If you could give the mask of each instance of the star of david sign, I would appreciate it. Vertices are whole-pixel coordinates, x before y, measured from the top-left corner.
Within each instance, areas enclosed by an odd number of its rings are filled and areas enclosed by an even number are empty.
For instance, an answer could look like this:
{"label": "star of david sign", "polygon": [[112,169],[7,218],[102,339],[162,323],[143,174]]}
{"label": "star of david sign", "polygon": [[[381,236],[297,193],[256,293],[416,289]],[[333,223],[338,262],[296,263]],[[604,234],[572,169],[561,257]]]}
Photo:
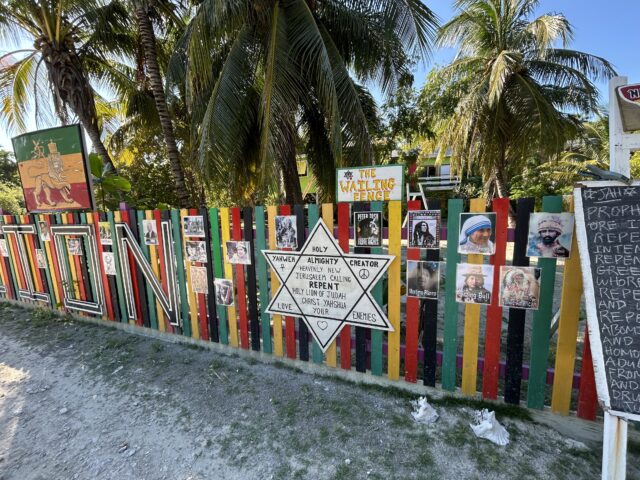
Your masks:
{"label": "star of david sign", "polygon": [[339,334],[344,325],[351,325],[389,331],[394,330],[385,314],[369,292],[381,278],[395,257],[388,255],[376,255],[346,254],[342,251],[334,238],[321,219],[314,227],[301,250],[296,252],[267,250],[261,251],[279,279],[281,284],[268,306],[265,312],[302,318],[324,352]]}

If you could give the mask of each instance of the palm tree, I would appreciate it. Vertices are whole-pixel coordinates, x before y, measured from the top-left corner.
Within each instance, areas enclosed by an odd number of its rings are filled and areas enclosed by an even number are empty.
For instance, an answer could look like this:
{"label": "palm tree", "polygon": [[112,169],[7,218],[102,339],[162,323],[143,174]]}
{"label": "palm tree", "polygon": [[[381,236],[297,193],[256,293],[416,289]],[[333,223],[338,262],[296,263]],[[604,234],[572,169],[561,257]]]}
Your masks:
{"label": "palm tree", "polygon": [[49,112],[53,111],[63,125],[69,122],[71,113],[78,119],[86,131],[96,152],[109,164],[113,165],[108,152],[101,140],[102,127],[96,104],[96,95],[91,82],[100,82],[116,88],[129,80],[115,70],[108,56],[125,56],[132,52],[133,46],[129,32],[127,12],[120,3],[113,1],[109,3],[92,0],[5,0],[0,5],[0,25],[4,42],[13,38],[31,41],[34,48],[23,48],[2,56],[10,60],[0,64],[0,114],[10,128],[22,131],[26,129],[26,116],[30,109],[34,110],[37,122],[53,123]]}
{"label": "palm tree", "polygon": [[359,83],[378,83],[386,94],[392,92],[401,80],[409,76],[412,57],[416,55],[427,56],[435,33],[436,21],[432,12],[419,0],[204,0],[198,7],[170,69],[168,90],[184,80],[193,122],[193,132],[199,144],[199,161],[210,177],[237,191],[249,177],[258,178],[258,184],[272,184],[277,190],[282,177],[287,203],[301,203],[302,197],[296,166],[296,149],[306,149],[311,167],[326,197],[333,195],[334,169],[337,165],[372,163],[373,153]]}
{"label": "palm tree", "polygon": [[[441,122],[439,147],[442,154],[451,148],[454,167],[459,171],[474,169],[482,174],[487,195],[505,197],[509,192],[509,180],[527,158],[535,156],[550,158],[564,150],[566,141],[583,129],[578,114],[589,115],[597,113],[598,92],[592,82],[615,75],[613,68],[605,59],[566,48],[572,36],[572,28],[566,18],[559,14],[547,14],[531,19],[539,0],[459,0],[455,3],[459,13],[440,29],[438,45],[459,47],[456,59],[438,73],[445,84],[463,85],[454,114]],[[560,42],[563,48],[555,47]]]}
{"label": "palm tree", "polygon": [[181,208],[189,205],[189,191],[186,187],[185,178],[172,122],[167,103],[157,47],[157,41],[154,28],[154,18],[158,18],[158,8],[169,21],[179,25],[182,21],[174,14],[173,5],[167,2],[152,2],[145,0],[133,0],[132,4],[144,55],[146,69],[145,70],[154,99],[160,122],[175,185]]}

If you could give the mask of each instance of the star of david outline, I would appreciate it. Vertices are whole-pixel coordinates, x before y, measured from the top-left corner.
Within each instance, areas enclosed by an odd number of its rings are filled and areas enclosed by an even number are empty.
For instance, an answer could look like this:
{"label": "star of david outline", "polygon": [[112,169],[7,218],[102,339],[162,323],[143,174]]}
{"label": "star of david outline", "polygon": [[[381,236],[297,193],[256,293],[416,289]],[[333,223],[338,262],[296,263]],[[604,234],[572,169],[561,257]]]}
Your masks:
{"label": "star of david outline", "polygon": [[[376,285],[390,266],[395,256],[389,255],[350,254],[343,251],[323,221],[319,220],[308,236],[300,251],[262,250],[262,253],[280,281],[280,285],[266,309],[266,313],[302,318],[324,353],[346,325],[350,325],[376,329],[386,331],[395,331],[381,307],[372,297],[371,291]],[[301,260],[306,257],[338,258],[342,261],[334,264],[346,266],[352,277],[354,285],[361,290],[343,318],[305,313],[295,296],[289,288],[288,281],[292,276]],[[361,279],[349,263],[348,259],[377,260],[382,263],[376,274],[366,279]],[[378,320],[373,321],[348,319],[351,314],[363,301],[369,305],[378,316]],[[316,253],[306,253],[315,240],[317,235],[326,237],[334,251],[326,254]],[[285,293],[286,293],[298,312],[277,309],[275,305]],[[297,258],[287,273],[286,264],[282,263],[281,268],[271,256]],[[323,341],[318,330],[324,332],[329,326],[328,321],[337,322],[329,336],[325,336]],[[324,323],[324,329],[319,325]]]}

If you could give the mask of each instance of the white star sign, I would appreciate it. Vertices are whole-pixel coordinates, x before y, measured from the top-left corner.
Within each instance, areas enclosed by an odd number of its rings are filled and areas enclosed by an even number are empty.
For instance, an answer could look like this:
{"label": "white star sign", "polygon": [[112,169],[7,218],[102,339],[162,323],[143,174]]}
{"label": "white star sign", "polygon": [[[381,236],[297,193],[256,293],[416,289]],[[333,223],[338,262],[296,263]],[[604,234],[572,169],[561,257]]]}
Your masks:
{"label": "white star sign", "polygon": [[263,250],[262,252],[282,283],[265,311],[269,313],[301,317],[305,322],[324,353],[346,324],[388,331],[394,330],[385,314],[369,292],[381,278],[395,257],[388,255],[371,255],[345,254],[341,249],[323,221],[321,219],[314,227],[301,250],[297,252]]}

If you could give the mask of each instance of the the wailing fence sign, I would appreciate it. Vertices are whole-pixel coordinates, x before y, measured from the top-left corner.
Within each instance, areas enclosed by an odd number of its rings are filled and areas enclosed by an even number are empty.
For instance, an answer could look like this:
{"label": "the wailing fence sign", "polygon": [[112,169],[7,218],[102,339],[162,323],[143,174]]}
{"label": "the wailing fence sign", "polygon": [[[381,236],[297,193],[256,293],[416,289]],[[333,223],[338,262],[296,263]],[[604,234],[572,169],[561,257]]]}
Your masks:
{"label": "the wailing fence sign", "polygon": [[337,169],[336,187],[337,191],[336,197],[338,202],[359,202],[403,200],[404,170],[403,165],[391,165],[389,166],[374,166]]}

